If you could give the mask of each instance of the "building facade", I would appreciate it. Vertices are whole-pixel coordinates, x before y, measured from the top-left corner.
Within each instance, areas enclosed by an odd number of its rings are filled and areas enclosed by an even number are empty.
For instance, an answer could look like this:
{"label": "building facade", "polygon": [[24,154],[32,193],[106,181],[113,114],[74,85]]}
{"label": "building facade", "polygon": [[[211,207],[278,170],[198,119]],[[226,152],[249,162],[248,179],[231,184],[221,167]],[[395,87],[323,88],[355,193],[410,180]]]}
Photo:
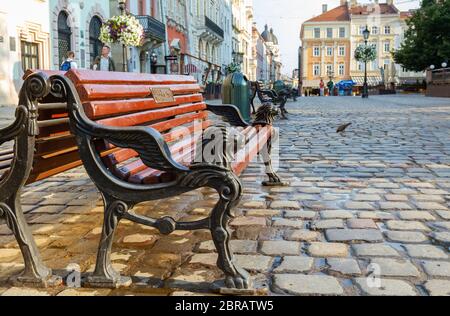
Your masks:
{"label": "building facade", "polygon": [[99,40],[100,29],[103,21],[110,17],[109,0],[90,1],[64,0],[49,0],[47,11],[49,10],[50,19],[51,67],[54,70],[58,69],[66,57],[67,51],[74,51],[75,55],[75,60],[80,68],[90,68],[96,56],[100,54],[102,44]]}
{"label": "building facade", "polygon": [[368,4],[361,4],[354,0],[349,1],[341,0],[340,6],[329,11],[324,4],[322,14],[307,21],[301,27],[302,52],[301,83],[304,92],[310,89],[318,88],[320,80],[327,80],[332,79],[336,81],[351,79],[361,86],[364,81],[365,64],[358,62],[354,59],[354,52],[359,45],[364,45],[363,32],[367,26],[370,32],[368,43],[375,46],[377,54],[376,60],[367,64],[367,69],[369,85],[374,86],[382,84],[399,84],[406,81],[423,77],[423,74],[404,71],[401,66],[394,63],[392,52],[400,47],[407,27],[406,19],[410,16],[411,12],[400,12],[390,0],[383,3],[376,2]]}
{"label": "building facade", "polygon": [[281,79],[281,72],[282,66],[280,49],[278,39],[274,33],[273,29],[268,27],[268,25],[265,25],[264,30],[261,34],[262,39],[263,38],[266,48],[266,58],[268,73],[268,80],[270,84],[274,82]]}
{"label": "building facade", "polygon": [[49,5],[48,1],[24,0],[19,7],[14,1],[2,1],[0,8],[0,104],[17,104],[17,96],[21,87],[23,73],[28,69],[50,68],[51,64],[50,33]]}

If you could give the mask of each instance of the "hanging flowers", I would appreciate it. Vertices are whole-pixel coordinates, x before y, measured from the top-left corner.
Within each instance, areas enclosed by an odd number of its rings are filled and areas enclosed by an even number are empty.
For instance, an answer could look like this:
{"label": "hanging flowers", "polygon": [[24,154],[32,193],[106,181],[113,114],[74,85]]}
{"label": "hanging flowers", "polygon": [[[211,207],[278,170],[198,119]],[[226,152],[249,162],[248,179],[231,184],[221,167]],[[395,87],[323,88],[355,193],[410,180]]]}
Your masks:
{"label": "hanging flowers", "polygon": [[143,27],[136,18],[132,15],[119,15],[111,18],[104,23],[100,31],[100,35],[99,40],[105,43],[118,43],[122,44],[126,46],[134,46],[136,47],[141,46],[142,39],[144,35]]}
{"label": "hanging flowers", "polygon": [[361,45],[356,48],[355,53],[355,59],[359,62],[370,62],[375,60],[376,58],[376,47],[373,45]]}
{"label": "hanging flowers", "polygon": [[234,62],[230,63],[230,64],[226,66],[226,72],[229,74],[239,72],[241,71],[241,68],[239,64],[235,62]]}

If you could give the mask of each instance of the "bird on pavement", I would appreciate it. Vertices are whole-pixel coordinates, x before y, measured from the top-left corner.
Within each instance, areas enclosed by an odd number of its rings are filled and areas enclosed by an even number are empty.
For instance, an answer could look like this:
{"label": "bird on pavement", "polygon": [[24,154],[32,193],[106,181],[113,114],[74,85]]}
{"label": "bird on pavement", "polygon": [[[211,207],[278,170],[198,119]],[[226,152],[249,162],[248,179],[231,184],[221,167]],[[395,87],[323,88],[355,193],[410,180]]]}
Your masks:
{"label": "bird on pavement", "polygon": [[352,123],[347,123],[349,124],[340,125],[342,126],[338,127],[337,131],[335,132],[340,133],[341,133],[345,131],[348,127],[352,125]]}

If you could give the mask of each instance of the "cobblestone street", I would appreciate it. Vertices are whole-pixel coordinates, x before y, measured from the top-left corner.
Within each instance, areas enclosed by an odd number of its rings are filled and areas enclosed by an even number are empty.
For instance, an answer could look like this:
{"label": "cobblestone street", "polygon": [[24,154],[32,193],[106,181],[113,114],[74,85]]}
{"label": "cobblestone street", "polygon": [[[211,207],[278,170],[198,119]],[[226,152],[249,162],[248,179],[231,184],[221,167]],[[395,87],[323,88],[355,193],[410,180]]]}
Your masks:
{"label": "cobblestone street", "polygon": [[[415,95],[372,96],[367,100],[355,97],[311,97],[288,103],[289,120],[275,122],[280,131],[279,174],[291,186],[269,188],[260,186],[265,176],[261,163],[255,163],[241,176],[245,192],[231,225],[234,230],[232,244],[239,264],[251,272],[254,282],[263,295],[450,295],[450,99],[428,98]],[[211,295],[210,283],[223,277],[216,267],[216,257],[210,234],[207,230],[192,232],[179,231],[164,237],[156,231],[124,220],[120,224],[115,240],[112,258],[116,269],[125,275],[133,276],[133,285],[126,289],[71,289],[63,287],[44,289],[10,287],[5,279],[16,274],[23,268],[20,250],[5,223],[0,221],[0,295]],[[103,216],[100,196],[82,168],[72,171],[26,187],[22,200],[27,219],[46,264],[62,276],[68,264],[78,264],[82,272],[93,271]],[[217,201],[213,191],[202,190],[163,201],[139,204],[135,212],[156,218],[166,215],[185,221],[202,219]],[[0,126],[6,126],[5,115],[13,116],[11,108],[0,108]],[[351,126],[341,135],[336,133],[337,126],[352,122]]]}

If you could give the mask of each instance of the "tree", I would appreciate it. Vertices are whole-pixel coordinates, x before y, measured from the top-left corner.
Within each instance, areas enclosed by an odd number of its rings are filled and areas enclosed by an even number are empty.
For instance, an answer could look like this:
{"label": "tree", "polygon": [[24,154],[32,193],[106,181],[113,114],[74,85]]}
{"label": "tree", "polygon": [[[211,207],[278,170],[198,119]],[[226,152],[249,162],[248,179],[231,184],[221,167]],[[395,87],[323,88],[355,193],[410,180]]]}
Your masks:
{"label": "tree", "polygon": [[431,65],[440,66],[442,62],[450,60],[450,0],[443,0],[439,1],[433,0],[423,0],[420,7],[407,22],[408,28],[405,33],[405,38],[399,49],[393,53],[394,59],[396,63],[401,65],[408,70],[415,71],[423,71]]}

